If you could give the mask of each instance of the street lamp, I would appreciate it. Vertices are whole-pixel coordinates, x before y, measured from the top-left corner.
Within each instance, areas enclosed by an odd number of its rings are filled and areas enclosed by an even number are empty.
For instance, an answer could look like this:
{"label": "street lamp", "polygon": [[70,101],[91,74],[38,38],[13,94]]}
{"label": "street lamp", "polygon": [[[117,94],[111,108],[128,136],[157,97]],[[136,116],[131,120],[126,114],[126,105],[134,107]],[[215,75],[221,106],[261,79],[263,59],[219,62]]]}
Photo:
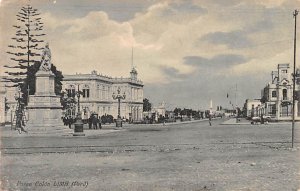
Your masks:
{"label": "street lamp", "polygon": [[121,93],[120,86],[117,91],[117,95],[116,96],[114,92],[112,96],[114,100],[118,100],[118,116],[116,120],[116,127],[122,127],[122,121],[120,113],[120,103],[121,99],[125,99],[126,98],[125,91],[123,95],[121,95],[120,91]]}
{"label": "street lamp", "polygon": [[79,84],[78,86],[78,90],[76,91],[77,101],[77,105],[78,109],[76,118],[76,122],[73,124],[75,125],[74,132],[73,136],[85,136],[85,134],[83,132],[83,122],[81,117],[80,106],[80,95],[84,93],[79,90]]}

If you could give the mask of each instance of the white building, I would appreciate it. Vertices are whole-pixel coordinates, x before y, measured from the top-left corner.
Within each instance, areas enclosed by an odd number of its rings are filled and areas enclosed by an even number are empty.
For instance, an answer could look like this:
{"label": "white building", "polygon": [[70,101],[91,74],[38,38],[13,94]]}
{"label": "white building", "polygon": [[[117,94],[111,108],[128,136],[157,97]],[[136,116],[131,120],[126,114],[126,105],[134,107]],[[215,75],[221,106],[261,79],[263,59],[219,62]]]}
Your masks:
{"label": "white building", "polygon": [[[292,71],[289,64],[278,64],[276,71],[271,71],[271,80],[264,88],[261,93],[261,99],[256,99],[254,104],[250,100],[246,101],[245,106],[245,110],[247,110],[247,117],[252,116],[259,116],[264,115],[269,116],[275,120],[291,120],[292,116],[293,84],[293,80]],[[299,92],[300,88],[299,84],[299,69],[296,76],[295,94],[298,95],[298,98],[295,99],[295,119],[300,120],[299,102]]]}
{"label": "white building", "polygon": [[247,99],[244,106],[245,112],[246,117],[252,117],[260,115],[257,113],[259,112],[258,109],[262,104],[260,100],[261,99],[252,99],[254,100]]}
{"label": "white building", "polygon": [[[87,119],[91,113],[96,113],[100,116],[105,115],[111,115],[115,118],[117,118],[118,112],[118,100],[113,99],[112,95],[117,93],[118,88],[120,88],[122,96],[125,92],[126,99],[122,100],[121,99],[120,110],[121,117],[133,121],[138,121],[142,120],[143,106],[143,82],[137,78],[137,72],[135,68],[133,68],[130,73],[130,77],[124,78],[114,78],[98,74],[95,70],[88,74],[84,74],[64,75],[64,78],[62,82],[63,86],[62,90],[71,93],[77,91],[78,86],[79,84],[79,90],[83,92],[83,94],[80,99],[80,105],[83,119]],[[0,123],[9,122],[13,119],[16,106],[16,102],[15,97],[18,93],[18,88],[11,88],[5,87],[5,83],[2,82],[0,92]],[[77,109],[75,104],[75,107],[65,112],[74,117],[76,116]],[[5,112],[5,98],[9,109]]]}
{"label": "white building", "polygon": [[[292,76],[292,72],[289,64],[278,64],[277,71],[272,71],[271,75],[272,79],[266,86],[262,91],[262,101],[264,102],[265,114],[274,118],[277,120],[288,120],[292,118],[292,114],[293,80]],[[296,113],[296,119],[298,115],[298,100],[296,100],[295,109]],[[297,92],[299,89],[299,85],[297,82],[295,88]]]}
{"label": "white building", "polygon": [[[111,115],[115,118],[117,118],[118,112],[118,100],[113,100],[113,94],[117,94],[117,90],[120,89],[122,95],[125,94],[125,99],[121,100],[120,109],[120,113],[121,117],[133,121],[138,121],[142,120],[143,106],[143,85],[142,81],[137,78],[137,72],[135,68],[133,68],[130,73],[130,77],[126,78],[113,78],[98,74],[96,71],[92,71],[90,74],[86,74],[64,75],[63,84],[63,90],[67,91],[69,95],[70,94],[78,90],[79,85],[79,90],[83,92],[83,94],[80,99],[80,103],[81,111],[85,111],[82,114],[84,119],[87,119],[92,113],[96,113],[100,116],[105,115]],[[70,115],[75,115],[76,112],[68,111],[66,112]]]}

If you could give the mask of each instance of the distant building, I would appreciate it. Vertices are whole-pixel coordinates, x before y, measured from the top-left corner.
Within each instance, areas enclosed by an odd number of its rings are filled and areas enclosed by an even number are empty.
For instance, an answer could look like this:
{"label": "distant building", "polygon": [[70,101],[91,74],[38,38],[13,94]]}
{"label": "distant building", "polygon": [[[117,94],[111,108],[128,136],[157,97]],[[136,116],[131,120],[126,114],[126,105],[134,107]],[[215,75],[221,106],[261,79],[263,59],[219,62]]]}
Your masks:
{"label": "distant building", "polygon": [[[114,78],[98,74],[96,71],[92,71],[90,74],[86,74],[64,75],[63,84],[63,90],[67,91],[69,95],[73,92],[77,91],[79,84],[79,90],[83,92],[80,101],[80,105],[82,113],[84,119],[87,119],[92,113],[96,113],[100,116],[105,115],[111,115],[115,118],[117,118],[118,112],[118,100],[113,100],[113,94],[117,94],[117,90],[120,88],[122,96],[124,93],[126,97],[124,100],[121,100],[120,109],[121,117],[133,121],[138,121],[142,120],[143,106],[143,85],[142,81],[138,80],[137,75],[137,71],[133,67],[130,73],[130,77],[126,78]],[[66,114],[74,117],[76,112],[75,108],[65,112]]]}
{"label": "distant building", "polygon": [[[289,64],[278,64],[276,71],[271,71],[271,81],[265,86],[261,92],[261,99],[257,99],[257,103],[251,106],[247,105],[247,99],[244,107],[247,111],[247,115],[249,118],[249,111],[256,116],[262,116],[261,115],[269,116],[275,120],[292,120],[292,109],[293,87],[293,78],[291,69]],[[299,120],[300,119],[299,106],[299,96],[296,97],[295,104],[295,118]],[[298,79],[296,79],[297,83],[295,89],[296,90],[295,94],[300,95],[299,92],[300,88]],[[298,71],[296,77],[299,77],[299,73]],[[250,106],[252,108],[249,110]]]}
{"label": "distant building", "polygon": [[166,117],[166,106],[165,102],[160,103],[158,106],[156,106],[152,107],[151,111],[143,112],[143,118],[146,119],[151,119],[155,122],[158,122],[158,119],[161,117]]}
{"label": "distant building", "polygon": [[[262,100],[265,104],[265,108],[266,110],[265,114],[270,116],[278,120],[284,120],[291,119],[292,113],[292,107],[293,87],[293,83],[292,72],[288,64],[278,64],[277,71],[272,71],[272,81],[263,89],[262,94]],[[298,110],[299,106],[298,100],[296,100],[295,109],[295,116],[297,117],[299,112]],[[299,84],[296,84],[295,90],[298,91],[299,89]]]}
{"label": "distant building", "polygon": [[260,100],[261,99],[247,99],[244,105],[244,112],[246,116],[247,117],[251,117],[258,116],[259,112],[258,109],[262,104]]}
{"label": "distant building", "polygon": [[165,102],[160,103],[158,106],[154,106],[152,109],[152,112],[155,113],[156,113],[156,115],[157,119],[160,115],[161,116],[165,117],[166,113],[166,106]]}

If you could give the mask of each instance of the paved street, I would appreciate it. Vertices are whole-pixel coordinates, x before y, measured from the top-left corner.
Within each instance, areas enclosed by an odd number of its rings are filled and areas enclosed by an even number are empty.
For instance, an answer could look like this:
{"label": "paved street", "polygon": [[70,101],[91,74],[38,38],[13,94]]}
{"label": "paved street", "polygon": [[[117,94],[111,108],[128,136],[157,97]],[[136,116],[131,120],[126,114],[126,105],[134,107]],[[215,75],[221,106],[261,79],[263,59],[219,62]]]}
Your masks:
{"label": "paved street", "polygon": [[297,124],[295,149],[290,149],[291,125],[287,123],[263,125],[219,125],[223,120],[216,120],[211,127],[207,121],[186,124],[160,125],[137,125],[127,126],[121,131],[102,130],[110,132],[92,135],[91,133],[85,137],[59,136],[26,136],[2,137],[1,158],[1,166],[2,190],[136,190],[279,190],[296,190],[300,188],[300,142],[300,124]]}

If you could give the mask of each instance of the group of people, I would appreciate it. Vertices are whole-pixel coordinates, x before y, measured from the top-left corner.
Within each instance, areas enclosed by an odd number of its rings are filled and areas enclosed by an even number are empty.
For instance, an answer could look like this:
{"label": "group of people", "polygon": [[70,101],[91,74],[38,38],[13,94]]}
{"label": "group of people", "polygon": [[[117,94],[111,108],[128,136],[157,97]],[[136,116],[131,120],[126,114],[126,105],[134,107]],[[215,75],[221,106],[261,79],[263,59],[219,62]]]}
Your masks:
{"label": "group of people", "polygon": [[102,129],[101,121],[101,117],[99,116],[98,118],[97,115],[91,115],[88,120],[89,128],[89,129],[93,129],[91,128],[96,129]]}
{"label": "group of people", "polygon": [[63,118],[63,122],[65,126],[69,126],[70,130],[71,129],[71,125],[75,122],[75,119],[70,116],[66,116],[64,117]]}
{"label": "group of people", "polygon": [[[88,118],[88,122],[87,120],[89,127],[89,129],[102,129],[101,120],[101,118],[94,114],[93,114]],[[63,122],[65,126],[69,126],[70,130],[72,128],[71,126],[74,122],[75,124],[76,119],[71,117],[72,116],[66,116],[62,118]]]}

